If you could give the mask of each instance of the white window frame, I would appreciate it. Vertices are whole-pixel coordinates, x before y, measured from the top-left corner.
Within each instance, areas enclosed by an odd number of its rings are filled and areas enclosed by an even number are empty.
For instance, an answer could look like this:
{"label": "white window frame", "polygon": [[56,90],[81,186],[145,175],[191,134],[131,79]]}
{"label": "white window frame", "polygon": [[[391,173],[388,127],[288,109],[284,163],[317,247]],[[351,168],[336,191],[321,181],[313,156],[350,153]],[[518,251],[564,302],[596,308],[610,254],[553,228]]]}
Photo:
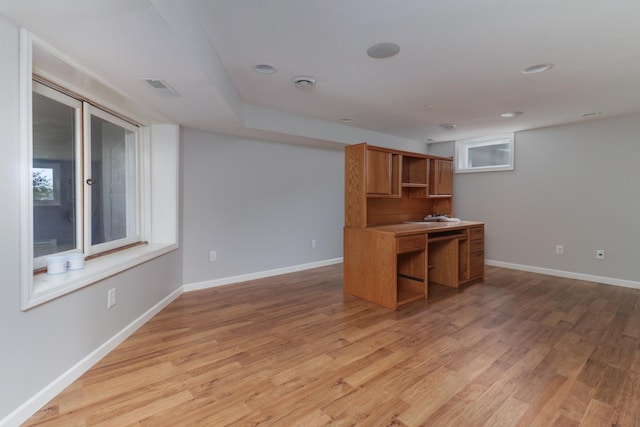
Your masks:
{"label": "white window frame", "polygon": [[[133,141],[133,157],[136,163],[135,168],[136,177],[127,180],[127,237],[94,245],[92,245],[92,223],[91,219],[92,199],[91,191],[85,187],[84,202],[84,246],[86,255],[93,255],[141,241],[140,224],[140,207],[141,189],[139,184],[143,178],[142,171],[141,155],[138,141],[140,134],[139,128],[100,109],[84,102],[83,108],[84,114],[83,122],[84,130],[83,140],[84,144],[84,180],[91,179],[95,182],[97,178],[92,176],[92,160],[91,144],[86,142],[91,140],[91,117],[94,116],[114,124],[132,132],[137,141]],[[126,165],[127,173],[130,173],[130,165]]]}
{"label": "white window frame", "polygon": [[[514,150],[515,146],[513,132],[505,134],[459,140],[455,141],[455,173],[462,173],[485,172],[498,171],[506,171],[514,169]],[[487,166],[475,167],[469,165],[469,149],[474,148],[506,144],[509,146],[509,157],[508,164]]]}
{"label": "white window frame", "polygon": [[[178,248],[179,188],[179,126],[175,124],[155,124],[144,126],[145,121],[127,113],[126,108],[119,109],[112,101],[122,95],[101,82],[61,53],[22,28],[20,40],[20,204],[21,219],[20,228],[21,310],[27,310],[173,251]],[[33,64],[34,46],[47,56],[47,61],[53,61],[51,76],[63,75],[77,78],[80,83],[89,81],[90,89],[83,90],[71,84],[71,90],[110,108],[125,116],[131,116],[144,125],[140,128],[139,209],[138,213],[140,223],[138,228],[143,245],[104,255],[86,262],[84,269],[57,275],[34,274],[33,246],[32,137],[32,118]],[[88,91],[98,87],[102,94],[94,96]],[[50,79],[57,84],[64,85],[64,80]],[[129,100],[123,99],[121,104],[128,105]],[[58,72],[62,69],[69,72]]]}
{"label": "white window frame", "polygon": [[[76,178],[76,187],[74,191],[77,195],[81,190],[81,171],[82,163],[81,158],[82,148],[79,142],[82,138],[82,102],[78,100],[44,85],[40,83],[32,82],[32,91],[65,105],[75,109],[75,127],[74,131],[76,139],[74,150],[76,162],[74,174]],[[53,256],[62,256],[81,251],[82,245],[82,219],[78,214],[82,209],[82,198],[76,198],[74,209],[74,214],[76,217],[75,225],[76,241],[74,249],[40,257],[34,259],[33,264],[34,269],[42,268],[46,266],[46,258]],[[29,138],[29,151],[32,150],[32,134]],[[33,157],[33,152],[30,151],[30,156]]]}

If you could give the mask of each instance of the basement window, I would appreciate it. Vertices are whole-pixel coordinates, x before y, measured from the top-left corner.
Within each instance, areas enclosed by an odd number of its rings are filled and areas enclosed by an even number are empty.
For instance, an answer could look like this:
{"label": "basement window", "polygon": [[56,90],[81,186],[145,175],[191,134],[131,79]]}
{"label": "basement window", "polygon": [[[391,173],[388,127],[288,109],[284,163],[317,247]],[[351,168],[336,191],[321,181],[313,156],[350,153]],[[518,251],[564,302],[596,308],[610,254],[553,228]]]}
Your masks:
{"label": "basement window", "polygon": [[[55,49],[24,30],[21,34],[20,134],[21,184],[21,309],[26,310],[89,285],[177,249],[179,128],[176,124],[145,124],[146,119],[134,116],[138,108],[131,108],[132,101],[103,84]],[[58,274],[46,274],[48,259],[81,255],[87,262],[70,272],[58,266]]]}
{"label": "basement window", "polygon": [[456,173],[500,171],[514,170],[514,133],[461,140],[456,141],[455,146],[455,169]]}

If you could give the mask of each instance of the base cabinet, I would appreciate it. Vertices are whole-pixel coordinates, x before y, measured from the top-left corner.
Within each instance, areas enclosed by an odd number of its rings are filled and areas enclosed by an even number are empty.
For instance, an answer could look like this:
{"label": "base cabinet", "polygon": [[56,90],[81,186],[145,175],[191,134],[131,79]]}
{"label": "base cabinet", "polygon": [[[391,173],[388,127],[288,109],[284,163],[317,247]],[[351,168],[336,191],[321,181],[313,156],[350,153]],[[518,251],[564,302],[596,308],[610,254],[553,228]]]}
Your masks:
{"label": "base cabinet", "polygon": [[344,228],[344,289],[347,293],[392,309],[416,300],[428,298],[428,288],[430,283],[453,287],[482,278],[484,265],[483,251],[479,250],[479,244],[483,242],[483,226],[466,227],[462,226],[457,229],[441,231],[436,228],[428,232],[423,230],[407,235],[397,235],[393,232],[381,231],[375,227],[369,228]]}

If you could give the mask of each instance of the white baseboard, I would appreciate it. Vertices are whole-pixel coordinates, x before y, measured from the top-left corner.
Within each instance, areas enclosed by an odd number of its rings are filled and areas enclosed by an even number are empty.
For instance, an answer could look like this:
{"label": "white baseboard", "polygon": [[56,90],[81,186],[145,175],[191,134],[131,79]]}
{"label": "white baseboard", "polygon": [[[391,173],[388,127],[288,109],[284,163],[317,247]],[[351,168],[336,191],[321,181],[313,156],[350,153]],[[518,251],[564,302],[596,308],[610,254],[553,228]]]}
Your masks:
{"label": "white baseboard", "polygon": [[630,288],[640,289],[640,282],[592,275],[565,271],[538,267],[490,260],[485,260],[486,265],[531,272],[554,276],[574,279],[593,282]]}
{"label": "white baseboard", "polygon": [[174,291],[107,341],[52,382],[35,395],[21,405],[0,421],[0,427],[9,427],[18,426],[29,418],[99,361],[165,307],[183,293],[182,286]]}
{"label": "white baseboard", "polygon": [[212,280],[187,284],[183,286],[184,291],[187,292],[236,283],[263,278],[289,273],[310,269],[336,264],[343,262],[343,257],[310,263],[264,271]]}

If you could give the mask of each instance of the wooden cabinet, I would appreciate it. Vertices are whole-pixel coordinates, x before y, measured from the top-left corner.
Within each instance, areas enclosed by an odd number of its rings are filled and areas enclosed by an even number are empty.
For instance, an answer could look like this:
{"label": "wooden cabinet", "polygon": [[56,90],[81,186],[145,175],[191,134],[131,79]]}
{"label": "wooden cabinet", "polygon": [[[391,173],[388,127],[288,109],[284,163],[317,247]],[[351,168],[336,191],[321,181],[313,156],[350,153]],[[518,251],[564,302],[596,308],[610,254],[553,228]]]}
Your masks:
{"label": "wooden cabinet", "polygon": [[[413,301],[428,298],[429,284],[434,284],[457,288],[461,285],[483,277],[475,263],[484,264],[483,254],[477,246],[477,242],[483,240],[483,227],[481,223],[471,222],[454,223],[401,224],[363,228],[344,227],[344,273],[343,282],[345,292],[392,309]],[[469,255],[470,247],[475,247],[474,254]],[[472,277],[466,272],[474,272]]]}
{"label": "wooden cabinet", "polygon": [[363,143],[345,147],[345,217],[344,240],[344,292],[393,309],[409,302],[428,297],[428,283],[456,287],[483,276],[484,252],[484,229],[481,223],[464,222],[458,223],[420,223],[427,214],[441,214],[453,216],[453,174],[452,159],[371,146]]}
{"label": "wooden cabinet", "polygon": [[427,298],[427,239],[424,233],[408,236],[397,237],[392,233],[379,233],[366,228],[345,228],[344,233],[345,254],[344,261],[344,291],[350,294],[392,309],[412,301]]}
{"label": "wooden cabinet", "polygon": [[345,147],[345,226],[354,227],[400,223],[406,221],[419,221],[429,214],[441,214],[453,216],[452,192],[452,159],[371,146],[364,143]]}

